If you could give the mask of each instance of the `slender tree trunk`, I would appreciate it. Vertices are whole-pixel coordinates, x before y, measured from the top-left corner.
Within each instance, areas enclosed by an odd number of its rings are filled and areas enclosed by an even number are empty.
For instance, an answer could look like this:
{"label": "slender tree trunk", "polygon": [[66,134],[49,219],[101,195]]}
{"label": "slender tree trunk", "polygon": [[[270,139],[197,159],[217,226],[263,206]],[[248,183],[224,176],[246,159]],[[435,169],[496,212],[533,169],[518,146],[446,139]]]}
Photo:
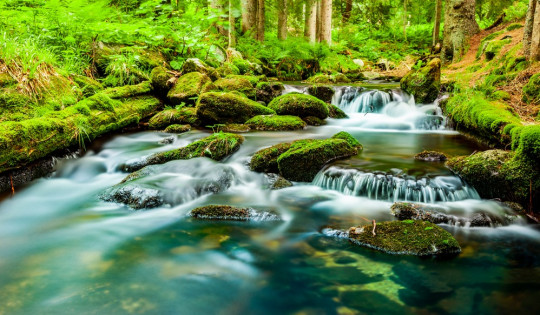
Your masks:
{"label": "slender tree trunk", "polygon": [[407,26],[407,0],[403,0],[404,7],[403,24],[403,35],[406,42],[407,40],[407,32],[406,34]]}
{"label": "slender tree trunk", "polygon": [[242,0],[242,33],[245,33],[251,30],[256,26],[257,8],[257,0]]}
{"label": "slender tree trunk", "polygon": [[480,30],[475,18],[475,0],[446,0],[445,21],[443,36],[443,44],[441,54],[441,56],[443,63],[458,62],[464,54],[468,45],[468,41],[471,36],[479,32]]}
{"label": "slender tree trunk", "polygon": [[332,44],[332,36],[331,38],[332,32],[332,0],[322,0],[321,5],[321,42],[323,41],[330,45]]}
{"label": "slender tree trunk", "polygon": [[525,26],[524,30],[523,47],[524,51],[524,55],[529,58],[531,51],[531,42],[534,24],[538,24],[540,21],[535,21],[535,14],[537,7],[537,0],[529,0],[529,4],[527,13]]}
{"label": "slender tree trunk", "polygon": [[256,39],[261,42],[265,41],[264,40],[265,26],[265,0],[256,0],[258,1],[257,8],[257,26]]}
{"label": "slender tree trunk", "polygon": [[540,61],[540,0],[536,0],[536,5],[534,18],[533,29],[531,38],[530,53],[530,60],[536,61]]}
{"label": "slender tree trunk", "polygon": [[434,47],[439,43],[440,29],[441,18],[442,6],[442,0],[437,0],[435,11],[435,16],[433,33],[433,37],[432,46]]}
{"label": "slender tree trunk", "polygon": [[315,43],[317,40],[316,27],[317,29],[317,9],[316,0],[307,0],[305,14],[305,23],[304,36],[308,39],[310,43]]}
{"label": "slender tree trunk", "polygon": [[[223,1],[225,0],[211,0],[210,5],[210,6],[213,10],[217,11],[220,16],[222,16],[224,12],[224,8]],[[218,25],[216,24],[215,26],[218,31],[221,35],[228,36],[228,33],[222,25]]]}
{"label": "slender tree trunk", "polygon": [[236,46],[235,27],[235,20],[233,12],[233,0],[229,0],[228,11],[229,21],[228,42],[229,48],[233,48]]}
{"label": "slender tree trunk", "polygon": [[287,0],[279,0],[277,1],[278,11],[278,39],[281,40],[286,40],[287,38],[287,13],[288,15],[287,8]]}
{"label": "slender tree trunk", "polygon": [[342,21],[344,24],[348,22],[351,16],[352,9],[353,5],[353,0],[345,0],[345,9],[343,13],[343,16]]}
{"label": "slender tree trunk", "polygon": [[322,40],[321,29],[322,21],[321,16],[322,16],[321,12],[322,14],[321,8],[322,10],[322,0],[316,0],[316,40],[317,42],[321,42]]}

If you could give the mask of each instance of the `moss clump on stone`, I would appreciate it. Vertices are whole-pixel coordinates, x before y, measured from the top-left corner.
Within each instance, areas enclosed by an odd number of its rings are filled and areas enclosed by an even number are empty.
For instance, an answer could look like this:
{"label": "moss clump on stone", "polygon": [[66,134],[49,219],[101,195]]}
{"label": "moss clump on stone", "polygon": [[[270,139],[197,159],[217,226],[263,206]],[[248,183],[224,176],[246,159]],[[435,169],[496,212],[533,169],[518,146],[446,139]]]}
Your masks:
{"label": "moss clump on stone", "polygon": [[327,105],[322,101],[313,96],[295,93],[290,93],[278,97],[271,101],[268,107],[276,111],[277,114],[282,115],[290,115],[304,117],[313,116],[322,119],[328,118],[329,111]]}
{"label": "moss clump on stone", "polygon": [[145,95],[149,95],[152,91],[151,85],[149,81],[146,81],[135,85],[128,85],[119,87],[109,88],[102,91],[102,95],[103,94],[112,99],[123,99],[128,98]]}
{"label": "moss clump on stone", "polygon": [[487,61],[494,59],[503,47],[510,43],[511,41],[510,39],[507,39],[503,40],[493,40],[488,42],[485,48],[484,53]]}
{"label": "moss clump on stone", "polygon": [[292,116],[284,115],[286,116],[272,115],[261,115],[251,118],[245,123],[252,129],[263,131],[276,131],[295,130],[299,130],[305,128],[306,126],[305,122],[297,116]]}
{"label": "moss clump on stone", "polygon": [[279,173],[279,170],[277,160],[280,155],[289,150],[292,144],[290,143],[281,143],[258,151],[253,155],[250,164],[250,169],[257,172],[275,173]]}
{"label": "moss clump on stone", "polygon": [[436,58],[428,62],[427,65],[417,70],[411,70],[401,81],[401,88],[406,92],[415,96],[417,103],[432,103],[438,96],[440,88],[441,64],[441,59]]}
{"label": "moss clump on stone", "polygon": [[183,107],[180,109],[167,109],[160,112],[153,116],[149,121],[149,128],[159,130],[165,128],[170,125],[179,124],[183,124],[198,125],[200,123],[196,114],[196,108],[191,108]]}
{"label": "moss clump on stone", "polygon": [[341,83],[350,83],[351,81],[346,75],[339,73],[331,75],[325,74],[317,74],[311,77],[307,80],[307,82],[312,83],[324,84]]}
{"label": "moss clump on stone", "polygon": [[267,77],[264,75],[227,75],[226,78],[229,79],[243,79],[247,80],[251,83],[252,87],[256,87],[258,83],[267,81]]}
{"label": "moss clump on stone", "polygon": [[348,115],[342,110],[338,107],[334,105],[329,104],[328,106],[329,112],[329,117],[332,118],[337,119],[341,119],[348,118]]}
{"label": "moss clump on stone", "polygon": [[164,152],[153,154],[144,160],[125,165],[121,168],[125,171],[133,172],[149,165],[162,164],[174,160],[183,160],[200,157],[207,157],[217,161],[221,160],[237,151],[244,140],[243,136],[235,134],[219,132],[220,133],[215,133],[210,136],[196,141],[184,147]]}
{"label": "moss clump on stone", "polygon": [[192,210],[190,214],[193,218],[199,219],[220,220],[248,220],[250,217],[250,208],[243,208],[235,207],[224,205],[209,205],[207,206],[200,207]]}
{"label": "moss clump on stone", "polygon": [[332,100],[332,98],[335,93],[334,89],[330,86],[326,85],[313,85],[309,87],[308,88],[308,93],[329,104]]}
{"label": "moss clump on stone", "polygon": [[182,73],[187,74],[187,73],[196,72],[207,75],[211,80],[218,80],[220,77],[219,73],[214,68],[209,66],[204,62],[201,60],[197,58],[190,58],[186,60],[182,66]]}
{"label": "moss clump on stone", "polygon": [[540,103],[540,73],[539,73],[532,76],[529,81],[523,88],[523,95],[522,97],[524,102],[528,103],[532,103],[536,104]]}
{"label": "moss clump on stone", "polygon": [[324,165],[332,161],[356,155],[358,153],[358,149],[350,145],[346,140],[338,139],[328,139],[324,140],[301,140],[295,141],[289,149],[278,157],[277,161],[280,174],[286,179],[294,181],[302,181],[307,182],[312,181],[315,176],[321,169]]}
{"label": "moss clump on stone", "polygon": [[207,75],[197,72],[191,72],[186,74],[185,74],[178,79],[175,84],[170,90],[167,95],[170,102],[174,105],[178,105],[183,103],[188,104],[195,104],[197,97],[202,93],[209,90],[214,88],[211,80]]}
{"label": "moss clump on stone", "polygon": [[72,78],[75,83],[79,86],[84,97],[89,97],[103,90],[104,88],[101,83],[91,78],[85,76],[79,75],[73,75]]}
{"label": "moss clump on stone", "polygon": [[164,131],[168,133],[183,133],[187,132],[191,130],[191,126],[188,124],[172,124],[174,125],[169,125]]}
{"label": "moss clump on stone", "polygon": [[304,122],[308,125],[313,126],[321,126],[326,124],[326,121],[317,117],[313,116],[308,116],[302,118]]}
{"label": "moss clump on stone", "polygon": [[426,150],[416,154],[414,158],[417,160],[433,162],[440,161],[446,161],[448,158],[445,154],[440,152],[434,151],[426,151]]}
{"label": "moss clump on stone", "polygon": [[341,139],[347,141],[348,144],[355,148],[362,150],[362,144],[359,143],[356,138],[355,138],[350,134],[348,132],[342,131],[332,136],[331,139]]}
{"label": "moss clump on stone", "polygon": [[525,27],[522,24],[518,23],[513,23],[509,25],[506,29],[507,31],[511,31]]}
{"label": "moss clump on stone", "polygon": [[271,101],[275,98],[281,95],[284,89],[284,85],[280,82],[259,82],[256,86],[256,97],[257,101],[261,101],[268,105]]}
{"label": "moss clump on stone", "polygon": [[275,114],[274,111],[256,102],[231,92],[210,92],[208,93],[202,94],[197,103],[197,115],[202,121],[208,124],[221,123],[244,123],[251,118],[258,115],[268,115]]}
{"label": "moss clump on stone", "polygon": [[249,80],[242,76],[236,76],[232,77],[223,78],[218,80],[214,83],[217,89],[220,91],[228,92],[233,91],[237,91],[242,93],[251,99],[256,99],[256,90],[252,84]]}
{"label": "moss clump on stone", "polygon": [[498,90],[491,93],[490,98],[491,100],[500,101],[508,101],[511,99],[511,95],[507,92]]}
{"label": "moss clump on stone", "polygon": [[280,175],[272,185],[271,188],[273,190],[278,190],[290,187],[294,186],[293,185],[291,182],[281,176]]}
{"label": "moss clump on stone", "polygon": [[173,76],[167,72],[169,71],[163,66],[159,66],[154,68],[151,72],[150,76],[150,80],[153,90],[155,94],[162,98],[166,97],[171,87],[170,87],[168,82]]}
{"label": "moss clump on stone", "polygon": [[373,225],[368,225],[349,228],[349,238],[352,243],[382,251],[389,254],[410,255],[424,256],[439,255],[448,255],[460,253],[461,251],[459,244],[451,234],[440,227],[430,222],[408,220],[402,221],[380,222],[376,224],[375,237],[372,233]]}
{"label": "moss clump on stone", "polygon": [[239,75],[240,73],[240,71],[237,66],[229,62],[227,62],[225,63],[216,69],[219,74],[223,77],[225,77],[229,75]]}

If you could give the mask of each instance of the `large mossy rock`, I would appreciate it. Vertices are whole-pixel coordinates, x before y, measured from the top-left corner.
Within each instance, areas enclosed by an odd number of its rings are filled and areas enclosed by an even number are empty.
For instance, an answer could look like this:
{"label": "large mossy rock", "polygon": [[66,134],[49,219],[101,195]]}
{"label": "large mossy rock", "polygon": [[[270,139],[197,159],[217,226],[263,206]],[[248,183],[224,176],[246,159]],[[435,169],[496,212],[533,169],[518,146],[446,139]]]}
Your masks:
{"label": "large mossy rock", "polygon": [[329,112],[329,117],[331,118],[340,119],[349,118],[349,116],[342,110],[338,107],[334,105],[329,104],[328,106]]}
{"label": "large mossy rock", "polygon": [[124,171],[133,172],[149,165],[162,164],[174,160],[184,160],[199,157],[207,157],[217,161],[221,160],[237,151],[244,140],[244,137],[240,135],[220,132],[221,133],[215,133],[208,137],[196,141],[184,147],[164,152],[154,154],[144,159],[131,163],[126,164],[121,167]]}
{"label": "large mossy rock", "polygon": [[190,216],[196,219],[207,220],[219,220],[242,221],[279,221],[281,220],[280,216],[272,212],[260,211],[250,208],[243,208],[224,205],[209,205],[194,209],[190,212]]}
{"label": "large mossy rock", "polygon": [[200,122],[196,114],[196,108],[183,107],[180,109],[167,109],[160,112],[153,116],[149,121],[149,129],[164,129],[170,125],[177,124],[188,124],[196,126],[200,124]]}
{"label": "large mossy rock", "polygon": [[540,170],[537,164],[532,163],[521,158],[517,158],[515,153],[511,151],[495,150],[487,150],[489,151],[480,152],[467,156],[454,157],[447,161],[447,166],[461,177],[476,189],[482,198],[489,199],[499,198],[505,201],[510,201],[517,202],[525,206],[529,204],[532,198],[533,204],[537,204],[540,198]]}
{"label": "large mossy rock", "polygon": [[275,114],[274,111],[256,102],[236,93],[230,92],[209,92],[201,95],[196,107],[198,117],[204,122],[208,124],[213,124],[217,123],[221,124],[226,123],[244,123],[251,118],[258,115],[268,115]]}
{"label": "large mossy rock", "polygon": [[310,83],[323,84],[329,84],[346,83],[350,83],[351,81],[348,77],[343,74],[339,73],[335,74],[331,74],[333,75],[325,74],[318,74],[313,76],[306,80]]}
{"label": "large mossy rock", "polygon": [[322,169],[325,164],[335,160],[349,157],[358,154],[358,149],[350,145],[346,140],[338,139],[327,139],[323,140],[300,140],[293,142],[289,150],[280,155],[277,160],[279,172],[284,178],[293,181],[300,181],[309,182],[313,180],[318,172]]}
{"label": "large mossy rock", "polygon": [[540,102],[540,73],[537,73],[531,77],[529,81],[523,88],[523,94],[522,98],[524,102],[529,103],[539,104]]}
{"label": "large mossy rock", "polygon": [[441,62],[439,58],[434,58],[423,67],[417,70],[411,70],[401,81],[401,88],[406,92],[415,96],[416,103],[432,103],[438,96],[440,88],[441,66]]}
{"label": "large mossy rock", "polygon": [[245,124],[249,126],[252,130],[269,131],[277,131],[296,130],[300,130],[306,128],[306,124],[303,120],[296,116],[292,116],[286,115],[282,116],[278,115],[260,115],[252,118],[248,120]]}
{"label": "large mossy rock", "polygon": [[229,92],[234,91],[240,92],[245,95],[250,99],[255,100],[256,98],[256,90],[253,85],[247,77],[241,76],[233,76],[231,77],[223,78],[218,80],[214,83],[216,87],[219,91]]}
{"label": "large mossy rock", "polygon": [[186,60],[182,66],[182,70],[181,71],[185,74],[193,72],[198,72],[204,74],[205,74],[211,79],[214,81],[219,79],[221,77],[220,76],[217,70],[212,67],[209,66],[198,58],[190,58]]}
{"label": "large mossy rock", "polygon": [[202,93],[215,88],[212,83],[211,79],[206,75],[202,73],[198,72],[191,72],[185,74],[178,79],[175,84],[173,88],[169,91],[167,95],[169,100],[171,104],[176,105],[183,104],[195,104],[197,97]]}
{"label": "large mossy rock", "polygon": [[155,67],[152,71],[150,75],[150,80],[153,90],[155,94],[164,99],[171,88],[168,82],[173,77],[168,71],[165,67],[159,66],[160,67]]}
{"label": "large mossy rock", "polygon": [[282,143],[270,147],[262,149],[256,152],[252,157],[250,164],[250,169],[257,172],[274,173],[279,173],[279,170],[277,160],[279,156],[289,150],[292,144],[293,143]]}
{"label": "large mossy rock", "polygon": [[460,245],[450,233],[438,226],[430,222],[422,221],[407,220],[401,221],[381,222],[376,224],[376,235],[372,235],[373,225],[368,225],[349,228],[349,238],[352,243],[382,251],[389,254],[410,255],[424,256],[439,255],[451,255],[461,253]]}
{"label": "large mossy rock", "polygon": [[259,82],[256,86],[256,100],[264,102],[265,104],[269,104],[273,99],[281,95],[284,89],[285,89],[283,83],[279,82]]}
{"label": "large mossy rock", "polygon": [[313,96],[309,95],[295,93],[291,93],[280,96],[271,101],[268,107],[276,111],[277,114],[282,115],[290,115],[302,117],[306,117],[313,116],[322,119],[326,119],[329,114],[328,106],[324,102]]}
{"label": "large mossy rock", "polygon": [[331,103],[333,97],[335,93],[335,90],[331,87],[333,86],[325,85],[313,85],[308,87],[308,93],[327,103]]}

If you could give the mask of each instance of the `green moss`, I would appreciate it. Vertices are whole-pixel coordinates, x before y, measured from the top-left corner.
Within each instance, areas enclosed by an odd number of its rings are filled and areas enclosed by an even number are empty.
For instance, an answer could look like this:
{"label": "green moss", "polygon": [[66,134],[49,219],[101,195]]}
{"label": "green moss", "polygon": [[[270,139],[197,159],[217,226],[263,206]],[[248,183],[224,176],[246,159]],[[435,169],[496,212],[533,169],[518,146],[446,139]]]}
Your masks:
{"label": "green moss", "polygon": [[433,162],[438,161],[445,161],[449,158],[445,154],[440,152],[434,151],[426,151],[426,150],[416,154],[414,158],[417,160]]}
{"label": "green moss", "polygon": [[172,124],[174,125],[169,125],[164,131],[167,133],[183,133],[187,132],[191,130],[191,126],[187,124]]}
{"label": "green moss", "polygon": [[276,111],[277,114],[282,115],[290,115],[302,117],[313,116],[323,119],[327,118],[329,113],[327,105],[322,101],[310,95],[299,94],[295,93],[290,93],[278,97],[271,101],[268,107]]}
{"label": "green moss", "polygon": [[503,47],[510,43],[511,41],[510,39],[507,39],[503,40],[494,40],[487,42],[487,44],[484,51],[486,58],[487,61],[494,59],[498,54],[502,48]]}
{"label": "green moss", "polygon": [[279,170],[277,160],[280,155],[289,150],[292,144],[290,143],[281,143],[258,151],[253,155],[250,164],[250,169],[257,172],[274,173],[279,173]]}
{"label": "green moss", "polygon": [[266,115],[261,115],[251,118],[245,123],[252,129],[264,131],[274,131],[295,130],[299,130],[305,128],[306,124],[300,118],[296,116],[292,116]]}
{"label": "green moss", "polygon": [[221,66],[216,69],[221,76],[224,77],[231,75],[239,75],[240,73],[240,69],[239,71],[238,67],[231,63],[227,62]]}
{"label": "green moss", "polygon": [[251,63],[248,61],[240,58],[236,58],[232,60],[232,64],[236,67],[238,68],[240,74],[245,74],[250,72],[252,67],[251,68]]}
{"label": "green moss", "polygon": [[197,99],[201,93],[209,89],[209,86],[212,82],[210,78],[206,75],[198,72],[191,72],[185,74],[178,79],[175,84],[167,94],[169,100],[173,105],[186,104],[195,104]]}
{"label": "green moss", "polygon": [[191,217],[198,219],[221,220],[250,220],[251,212],[249,208],[241,208],[224,205],[209,205],[193,209],[190,213]]}
{"label": "green moss", "polygon": [[334,105],[328,105],[329,113],[329,117],[332,118],[337,119],[341,119],[348,118],[348,115],[342,110],[338,107]]}
{"label": "green moss", "polygon": [[507,101],[511,99],[511,97],[509,93],[505,91],[503,91],[497,90],[499,91],[494,91],[490,96],[491,99],[496,101],[499,100],[503,101]]}
{"label": "green moss", "polygon": [[279,156],[277,160],[280,173],[284,178],[294,181],[312,181],[315,176],[325,164],[335,160],[356,155],[358,153],[357,148],[352,147],[347,141],[340,139],[327,139],[325,140],[303,140],[295,141],[289,150]]}
{"label": "green moss", "polygon": [[10,75],[6,72],[2,72],[1,74],[0,72],[0,88],[4,87],[4,88],[8,87],[12,87],[16,85],[17,83],[17,81]]}
{"label": "green moss", "polygon": [[360,144],[356,138],[355,138],[350,134],[344,131],[342,131],[332,136],[331,139],[340,139],[344,140],[350,145],[355,148],[357,148],[360,150],[362,150],[363,149],[362,144]]}
{"label": "green moss", "polygon": [[536,73],[538,74],[533,75],[528,82],[523,88],[523,94],[522,98],[524,102],[528,103],[532,103],[536,104],[540,103],[540,73]]}
{"label": "green moss", "polygon": [[508,31],[512,31],[518,29],[523,28],[523,25],[519,23],[513,23],[509,25],[506,29]]}
{"label": "green moss", "polygon": [[514,140],[513,147],[516,151],[518,159],[529,161],[533,165],[537,165],[537,168],[540,164],[540,124],[535,124],[533,125],[528,125],[521,128],[519,134],[516,133],[513,139]]}
{"label": "green moss", "polygon": [[440,59],[436,58],[430,61],[427,65],[417,70],[412,70],[402,79],[400,83],[403,90],[408,93],[414,95],[417,103],[430,103],[436,100],[438,96],[440,88],[440,79],[441,73],[440,71],[441,63]]}
{"label": "green moss", "polygon": [[308,88],[308,93],[327,103],[331,102],[332,98],[335,93],[334,89],[330,86],[326,85],[313,85],[309,87]]}
{"label": "green moss", "polygon": [[155,67],[152,71],[150,75],[150,82],[154,92],[159,96],[165,98],[170,88],[167,82],[173,77],[168,71],[165,67],[159,66],[160,67]]}
{"label": "green moss", "polygon": [[476,58],[479,59],[483,54],[489,42],[495,39],[506,32],[503,30],[500,31],[498,31],[491,34],[482,39],[478,50],[477,53]]}
{"label": "green moss", "polygon": [[267,81],[267,77],[264,75],[257,75],[259,76],[253,75],[227,75],[226,78],[229,79],[243,79],[247,80],[251,83],[252,87],[256,87],[258,83],[265,81]]}
{"label": "green moss", "polygon": [[280,82],[259,82],[256,86],[256,100],[264,102],[265,104],[269,104],[273,99],[281,95],[284,89],[284,85]]}
{"label": "green moss", "polygon": [[110,88],[103,90],[103,94],[113,99],[120,99],[127,98],[144,95],[147,95],[151,93],[152,89],[151,85],[149,81],[146,81],[136,85],[128,85],[120,87]]}
{"label": "green moss", "polygon": [[188,58],[182,66],[182,73],[185,74],[196,72],[207,75],[210,79],[214,81],[219,79],[220,75],[217,70],[212,67],[208,66],[205,62],[197,58]]}
{"label": "green moss", "polygon": [[88,97],[93,95],[103,90],[103,88],[102,84],[91,78],[85,76],[77,75],[73,75],[72,78],[75,83],[77,83],[81,90],[84,97]]}
{"label": "green moss", "polygon": [[376,249],[390,254],[411,255],[416,255],[420,256],[454,254],[461,252],[459,244],[451,234],[440,227],[430,222],[407,220],[403,221],[380,222],[376,224],[375,237],[372,233],[373,226],[369,225],[353,227],[349,230],[349,236],[352,243]]}
{"label": "green moss", "polygon": [[197,104],[197,114],[200,119],[207,124],[222,123],[244,123],[251,118],[258,115],[266,115],[275,114],[274,111],[256,102],[233,93],[221,92],[209,92],[201,95]]}
{"label": "green moss", "polygon": [[182,124],[199,125],[200,122],[197,117],[195,108],[183,107],[179,109],[167,109],[160,112],[153,116],[149,121],[149,128],[154,129],[162,129],[168,127],[169,125]]}
{"label": "green moss", "polygon": [[235,76],[233,77],[229,77],[218,80],[214,83],[218,90],[226,92],[237,91],[242,93],[251,99],[256,99],[256,90],[253,85],[246,77],[242,76]]}
{"label": "green moss", "polygon": [[317,74],[311,77],[307,80],[307,82],[312,83],[322,84],[343,83],[349,83],[351,82],[349,78],[343,74],[339,73],[331,75],[325,74]]}
{"label": "green moss", "polygon": [[317,117],[313,116],[306,116],[308,117],[303,117],[302,120],[307,124],[311,126],[321,126],[326,124],[326,121]]}

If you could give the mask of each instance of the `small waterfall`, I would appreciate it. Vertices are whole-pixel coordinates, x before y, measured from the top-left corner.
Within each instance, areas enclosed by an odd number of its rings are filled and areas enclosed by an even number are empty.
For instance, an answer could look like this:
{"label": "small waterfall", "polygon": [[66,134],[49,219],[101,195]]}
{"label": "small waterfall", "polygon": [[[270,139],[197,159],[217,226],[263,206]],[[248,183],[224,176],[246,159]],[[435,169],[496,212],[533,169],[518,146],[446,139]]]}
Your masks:
{"label": "small waterfall", "polygon": [[387,104],[394,100],[392,92],[389,92],[377,90],[372,90],[366,91],[362,88],[350,87],[344,87],[337,90],[333,100],[333,104],[336,105],[346,112],[351,113],[380,113]]}
{"label": "small waterfall", "polygon": [[451,176],[439,176],[432,178],[423,177],[418,179],[411,177],[405,177],[382,173],[368,173],[352,169],[345,169],[334,167],[330,167],[317,175],[312,183],[323,188],[339,191],[347,195],[366,197],[371,199],[395,202],[396,201],[405,201],[429,203],[440,202],[457,201],[469,199],[481,199],[475,189],[469,186],[457,177]]}

